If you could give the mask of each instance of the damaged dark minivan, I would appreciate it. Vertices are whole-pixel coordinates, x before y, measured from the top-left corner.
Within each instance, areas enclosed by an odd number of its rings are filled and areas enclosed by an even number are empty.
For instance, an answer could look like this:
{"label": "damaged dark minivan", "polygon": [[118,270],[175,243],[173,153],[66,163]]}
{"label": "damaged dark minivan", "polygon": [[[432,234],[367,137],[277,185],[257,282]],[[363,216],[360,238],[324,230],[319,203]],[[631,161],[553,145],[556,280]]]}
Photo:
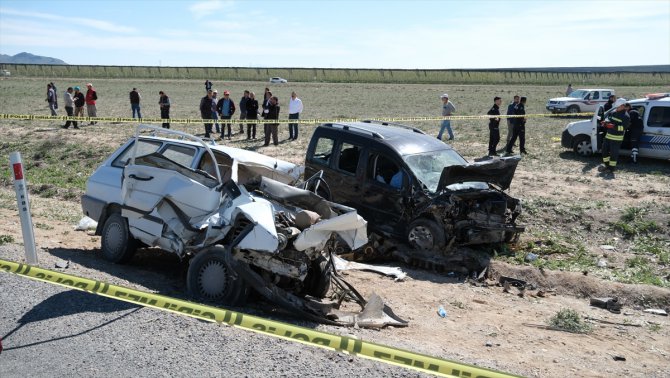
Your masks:
{"label": "damaged dark minivan", "polygon": [[422,250],[441,250],[447,247],[506,242],[514,240],[525,228],[515,223],[522,210],[520,201],[504,192],[510,185],[520,157],[497,158],[479,163],[469,163],[450,146],[418,129],[404,125],[374,121],[327,123],[316,128],[308,147],[305,166],[305,177],[315,176],[321,179],[313,181],[314,189],[323,197],[355,208],[368,222],[368,229],[373,232],[407,241],[412,247]]}

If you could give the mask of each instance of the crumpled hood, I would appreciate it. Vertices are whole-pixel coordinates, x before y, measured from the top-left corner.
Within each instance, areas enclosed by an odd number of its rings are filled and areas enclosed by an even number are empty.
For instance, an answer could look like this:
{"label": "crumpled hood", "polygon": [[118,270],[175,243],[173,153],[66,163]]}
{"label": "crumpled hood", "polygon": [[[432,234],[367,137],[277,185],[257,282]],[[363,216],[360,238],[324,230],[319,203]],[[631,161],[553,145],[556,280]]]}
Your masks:
{"label": "crumpled hood", "polygon": [[441,175],[437,190],[439,192],[443,190],[448,186],[452,184],[467,182],[484,182],[496,185],[503,190],[508,189],[512,180],[517,166],[522,157],[519,156],[507,157],[469,164],[464,166],[460,165],[449,166],[444,168]]}

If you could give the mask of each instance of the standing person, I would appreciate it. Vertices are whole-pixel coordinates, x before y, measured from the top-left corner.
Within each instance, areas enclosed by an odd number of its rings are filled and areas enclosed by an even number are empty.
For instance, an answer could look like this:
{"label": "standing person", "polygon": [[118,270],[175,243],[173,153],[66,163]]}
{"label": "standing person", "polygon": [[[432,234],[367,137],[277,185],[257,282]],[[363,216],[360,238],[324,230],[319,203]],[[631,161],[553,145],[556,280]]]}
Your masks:
{"label": "standing person", "polygon": [[[499,129],[500,117],[491,117],[489,120],[489,129],[490,133],[489,137],[488,156],[496,156],[496,148],[500,140],[500,133]],[[500,112],[499,108],[501,103],[501,98],[496,96],[494,99],[494,103],[491,109],[487,113],[487,115],[495,116],[499,116]]]}
{"label": "standing person", "polygon": [[610,95],[607,102],[603,105],[604,112],[606,112],[612,108],[614,103],[616,100],[616,95]]}
{"label": "standing person", "polygon": [[224,97],[218,101],[217,105],[217,109],[221,116],[221,120],[227,120],[227,123],[222,123],[221,128],[221,140],[224,136],[224,132],[227,130],[227,137],[230,141],[231,137],[231,125],[230,121],[236,110],[234,102],[230,97],[230,93],[227,89],[224,92]]}
{"label": "standing person", "polygon": [[639,113],[636,109],[631,107],[630,104],[626,103],[625,107],[630,119],[630,131],[631,155],[631,159],[633,163],[637,163],[637,158],[639,151],[639,141],[641,136],[643,132],[643,122],[642,118]]}
{"label": "standing person", "polygon": [[51,116],[57,116],[57,110],[58,106],[56,100],[56,94],[51,83],[50,83],[48,84],[47,85],[47,96],[45,101],[47,101],[50,109]]}
{"label": "standing person", "polygon": [[159,102],[158,102],[160,109],[161,119],[163,120],[162,127],[169,129],[170,127],[170,123],[164,121],[169,120],[170,116],[170,108],[171,104],[168,95],[163,91],[159,91]]}
{"label": "standing person", "polygon": [[[268,108],[264,110],[264,118],[267,120],[278,120],[279,118],[280,107],[278,98],[275,96],[270,97]],[[278,144],[278,123],[265,123],[265,141],[264,146],[269,146],[270,137],[272,137],[273,143],[276,147]]]}
{"label": "standing person", "polygon": [[210,92],[212,89],[212,82],[207,79],[205,82],[205,86],[206,92]]}
{"label": "standing person", "polygon": [[211,119],[213,119],[215,128],[217,134],[221,132],[219,123],[218,122],[219,117],[218,116],[217,104],[218,102],[218,92],[216,89],[212,91],[212,115]]}
{"label": "standing person", "polygon": [[[97,113],[96,102],[98,98],[96,90],[93,87],[92,83],[87,83],[87,90],[85,98],[87,110],[88,117],[97,117]],[[89,125],[93,125],[97,123],[96,121],[91,121]]]}
{"label": "standing person", "polygon": [[[246,107],[246,103],[249,97],[249,91],[245,90],[243,95],[239,102],[240,114],[240,121],[241,121],[245,120],[247,112]],[[239,125],[240,129],[240,134],[244,134],[244,127],[242,121]]]}
{"label": "standing person", "polygon": [[604,139],[602,148],[603,164],[598,167],[598,171],[612,174],[616,168],[621,144],[623,140],[625,131],[630,125],[630,119],[626,111],[626,100],[622,98],[618,98],[613,104],[614,111],[609,114],[607,118],[602,122],[607,131],[606,135]]}
{"label": "standing person", "polygon": [[[84,112],[85,98],[84,94],[80,91],[80,87],[76,86],[74,88],[75,95],[74,93],[74,100],[75,110],[74,117],[84,117]],[[78,130],[78,122],[73,120],[73,127]]]}
{"label": "standing person", "polygon": [[[449,100],[448,94],[444,94],[440,96],[443,102],[442,109],[442,116],[451,116],[456,109],[454,105]],[[450,120],[446,119],[442,123],[441,128],[438,134],[437,139],[442,140],[442,136],[446,128],[449,136],[448,140],[454,140],[454,135],[451,127]]]}
{"label": "standing person", "polygon": [[[298,98],[296,92],[292,91],[291,95],[291,99],[289,101],[289,110],[288,120],[298,120],[300,114],[303,110],[303,104],[300,98]],[[289,132],[289,136],[288,140],[298,140],[298,123],[288,123]]]}
{"label": "standing person", "polygon": [[[201,99],[199,108],[200,110],[202,120],[212,120],[212,107],[213,99],[212,101],[213,91],[209,90],[206,95]],[[205,127],[205,133],[204,137],[209,139],[212,132],[212,123],[205,121],[204,125]]]}
{"label": "standing person", "polygon": [[[73,88],[69,86],[64,94],[65,104],[65,109],[68,117],[72,117],[74,114],[74,102],[72,94],[73,94]],[[61,127],[67,129],[74,122],[76,126],[76,121],[67,120],[66,123]]]}
{"label": "standing person", "polygon": [[[519,139],[520,153],[523,154],[527,154],[527,150],[525,148],[525,131],[526,117],[518,117],[514,118],[513,125],[513,131],[512,136],[505,147],[506,155],[511,155],[513,152],[513,147],[516,142],[517,138]],[[515,114],[518,115],[526,115],[525,106],[527,99],[526,97],[521,97],[519,103],[516,107]]]}
{"label": "standing person", "polygon": [[247,124],[247,140],[256,139],[256,122],[255,122],[258,118],[258,111],[259,107],[258,102],[255,98],[255,92],[249,92],[249,97],[246,102],[246,119],[249,121],[255,121],[253,123],[249,122]]}
{"label": "standing person", "polygon": [[135,87],[129,94],[130,105],[131,104],[132,117],[135,118],[142,118],[140,110],[140,104],[141,96]]}
{"label": "standing person", "polygon": [[[513,102],[508,105],[506,115],[515,115],[520,99],[520,95],[515,95],[513,98]],[[512,137],[513,133],[514,123],[517,118],[507,118],[507,126],[508,130],[506,138],[506,143],[509,143]]]}
{"label": "standing person", "polygon": [[[264,93],[264,95],[262,103],[260,105],[262,106],[263,110],[266,110],[269,105],[270,99],[272,96],[272,92],[266,86]],[[266,113],[264,112],[263,112],[264,114]]]}
{"label": "standing person", "polygon": [[570,95],[573,91],[573,89],[571,83],[570,83],[567,88],[565,94],[566,97]]}

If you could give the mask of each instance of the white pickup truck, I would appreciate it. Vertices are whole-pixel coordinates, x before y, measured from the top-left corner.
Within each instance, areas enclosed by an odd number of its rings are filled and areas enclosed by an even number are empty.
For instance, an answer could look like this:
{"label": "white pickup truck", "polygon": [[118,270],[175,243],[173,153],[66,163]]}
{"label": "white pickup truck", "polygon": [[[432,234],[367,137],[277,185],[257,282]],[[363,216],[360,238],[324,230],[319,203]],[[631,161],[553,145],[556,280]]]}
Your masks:
{"label": "white pickup truck", "polygon": [[576,113],[596,111],[599,107],[605,104],[608,100],[609,96],[615,95],[615,91],[612,89],[578,89],[571,92],[569,96],[549,99],[545,108],[555,114],[558,113]]}
{"label": "white pickup truck", "polygon": [[[670,93],[650,94],[643,98],[632,100],[628,102],[631,106],[639,112],[643,122],[643,132],[639,141],[639,156],[666,160],[670,159]],[[585,120],[568,123],[562,134],[561,145],[566,148],[572,149],[581,156],[588,156],[600,151],[602,142],[598,136],[598,124],[600,120],[605,118],[609,112],[605,114],[601,106],[590,120]],[[630,151],[630,136],[627,130],[622,145],[622,156]]]}

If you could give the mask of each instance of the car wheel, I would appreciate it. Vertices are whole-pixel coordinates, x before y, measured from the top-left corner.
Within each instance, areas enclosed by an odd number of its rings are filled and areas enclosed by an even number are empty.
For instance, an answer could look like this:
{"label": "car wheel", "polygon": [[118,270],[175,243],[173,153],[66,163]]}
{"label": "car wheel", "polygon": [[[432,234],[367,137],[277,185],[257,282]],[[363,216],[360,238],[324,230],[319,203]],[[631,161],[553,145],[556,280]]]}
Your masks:
{"label": "car wheel", "polygon": [[124,263],[129,261],[133,256],[137,248],[138,243],[129,232],[128,224],[126,219],[122,217],[120,213],[112,213],[106,218],[103,228],[101,238],[101,244],[102,254],[105,259],[113,263]]}
{"label": "car wheel", "polygon": [[567,113],[573,114],[581,112],[579,106],[575,105],[572,105],[567,108]]}
{"label": "car wheel", "polygon": [[408,229],[407,239],[409,243],[413,248],[421,250],[427,250],[440,249],[444,248],[446,241],[444,230],[440,228],[436,222],[431,220],[421,218],[423,219],[417,219],[411,223]]}
{"label": "car wheel", "polygon": [[330,274],[332,270],[332,266],[326,257],[321,255],[311,263],[311,266],[309,271],[305,278],[304,283],[303,294],[310,295],[317,298],[324,298],[329,291],[331,282]]}
{"label": "car wheel", "polygon": [[593,154],[592,148],[591,137],[584,135],[580,135],[575,138],[573,145],[573,151],[581,156],[589,156]]}
{"label": "car wheel", "polygon": [[248,286],[241,277],[234,272],[224,254],[229,253],[224,247],[213,247],[205,251],[199,252],[190,262],[187,274],[187,289],[192,298],[202,301],[233,306],[243,304],[246,300],[248,292]]}

